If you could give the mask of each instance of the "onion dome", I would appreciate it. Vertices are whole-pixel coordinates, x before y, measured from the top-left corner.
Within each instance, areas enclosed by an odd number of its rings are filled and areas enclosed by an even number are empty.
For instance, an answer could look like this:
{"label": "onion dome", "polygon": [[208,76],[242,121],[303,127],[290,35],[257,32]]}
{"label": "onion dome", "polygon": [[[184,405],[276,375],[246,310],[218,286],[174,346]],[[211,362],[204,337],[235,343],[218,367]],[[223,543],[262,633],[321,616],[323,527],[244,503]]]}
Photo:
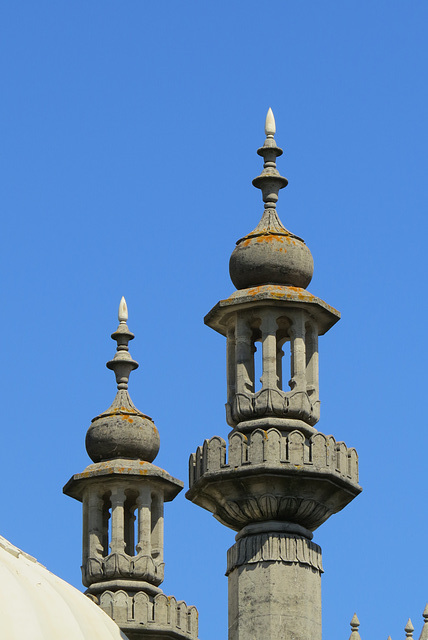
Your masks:
{"label": "onion dome", "polygon": [[262,173],[253,180],[253,185],[262,191],[264,206],[264,213],[258,225],[253,231],[237,241],[236,246],[231,256],[229,267],[231,280],[238,290],[256,286],[270,284],[306,288],[310,282],[313,274],[313,259],[310,251],[303,240],[286,229],[279,218],[276,209],[279,190],[287,186],[288,180],[280,175],[276,167],[276,158],[282,155],[283,151],[276,144],[274,136],[276,130],[274,116],[270,108],[266,118],[265,130],[266,138],[263,146],[256,152],[265,159]]}
{"label": "onion dome", "polygon": [[0,536],[0,636],[6,640],[59,640],[126,640],[126,636],[120,630],[116,623],[98,606],[85,595],[49,571],[30,556],[22,551]]}
{"label": "onion dome", "polygon": [[132,402],[128,392],[128,382],[131,371],[139,367],[138,363],[133,360],[129,352],[128,344],[134,337],[127,327],[128,312],[125,300],[123,296],[120,303],[118,316],[119,322],[118,329],[111,336],[117,343],[117,350],[113,359],[105,365],[115,373],[118,391],[112,405],[104,412],[93,419],[86,436],[86,449],[93,462],[99,462],[119,458],[136,459],[152,463],[159,451],[160,441],[158,432],[151,418],[139,411]]}

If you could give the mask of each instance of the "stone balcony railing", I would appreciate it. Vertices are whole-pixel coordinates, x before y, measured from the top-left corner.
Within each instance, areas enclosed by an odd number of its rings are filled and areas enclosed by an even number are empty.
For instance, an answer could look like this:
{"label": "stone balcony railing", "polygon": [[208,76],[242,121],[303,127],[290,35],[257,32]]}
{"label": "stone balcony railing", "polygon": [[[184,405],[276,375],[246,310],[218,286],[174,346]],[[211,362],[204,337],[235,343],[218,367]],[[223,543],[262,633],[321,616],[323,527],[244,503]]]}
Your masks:
{"label": "stone balcony railing", "polygon": [[228,450],[224,440],[217,436],[205,441],[202,447],[198,447],[196,453],[191,455],[189,463],[189,482],[190,488],[204,475],[234,469],[236,470],[251,466],[260,465],[287,468],[293,467],[314,472],[328,472],[358,484],[358,454],[354,448],[348,448],[344,442],[337,442],[333,436],[326,436],[319,431],[307,439],[299,430],[281,434],[275,427],[267,430],[257,429],[247,436],[239,432],[232,432],[229,437],[229,445]]}
{"label": "stone balcony railing", "polygon": [[129,637],[133,637],[132,632],[140,628],[145,629],[151,638],[152,632],[155,636],[191,640],[197,640],[198,634],[198,613],[196,607],[187,605],[184,601],[178,601],[172,596],[168,597],[162,593],[158,594],[151,598],[145,592],[140,591],[131,596],[122,590],[114,592],[105,590],[99,597],[99,605],[120,627]]}
{"label": "stone balcony railing", "polygon": [[237,531],[241,531],[247,525],[272,521],[298,524],[306,530],[304,535],[308,536],[332,515],[345,507],[361,490],[358,481],[358,456],[356,450],[319,432],[307,437],[300,431],[281,432],[275,428],[264,430],[257,428],[249,436],[237,431],[230,432],[228,449],[223,439],[217,436],[205,441],[190,458],[190,488],[186,495],[190,500],[208,510],[222,523]]}

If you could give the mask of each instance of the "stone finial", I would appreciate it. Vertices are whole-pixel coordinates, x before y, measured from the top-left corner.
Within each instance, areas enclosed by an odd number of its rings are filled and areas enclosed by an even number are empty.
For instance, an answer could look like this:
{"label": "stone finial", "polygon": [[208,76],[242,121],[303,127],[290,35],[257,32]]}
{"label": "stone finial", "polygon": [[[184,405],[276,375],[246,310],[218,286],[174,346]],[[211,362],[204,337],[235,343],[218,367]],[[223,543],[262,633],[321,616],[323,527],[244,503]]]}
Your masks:
{"label": "stone finial", "polygon": [[423,614],[424,624],[420,635],[419,640],[428,640],[428,604],[427,604],[424,609]]}
{"label": "stone finial", "polygon": [[136,459],[149,462],[154,460],[159,450],[160,441],[158,432],[151,418],[138,410],[132,402],[128,392],[128,382],[131,371],[138,368],[138,363],[133,360],[129,352],[128,342],[134,338],[127,325],[128,313],[127,305],[124,296],[120,302],[118,315],[119,325],[117,329],[111,336],[117,343],[116,353],[113,359],[107,362],[106,366],[115,372],[118,391],[112,404],[107,410],[93,419],[86,436],[86,448],[89,455],[94,462],[98,462],[120,458],[129,459]]}
{"label": "stone finial", "polygon": [[356,613],[355,612],[350,622],[351,630],[350,639],[348,640],[361,640],[361,638],[358,629],[359,629],[360,623]]}
{"label": "stone finial", "polygon": [[122,324],[127,322],[128,318],[128,310],[126,301],[123,295],[122,297],[119,305],[118,318],[119,322]]}
{"label": "stone finial", "polygon": [[413,634],[414,628],[410,618],[409,618],[404,629],[406,634],[406,638],[407,638],[410,640],[414,639],[413,638]]}
{"label": "stone finial", "polygon": [[260,188],[262,192],[265,209],[271,208],[275,209],[278,198],[278,194],[279,190],[287,186],[288,181],[285,177],[281,176],[276,167],[276,158],[283,154],[283,150],[278,147],[275,141],[274,136],[276,129],[274,116],[270,107],[266,115],[265,130],[266,139],[263,146],[257,150],[257,153],[264,158],[264,167],[262,173],[257,177],[252,182],[255,187]]}
{"label": "stone finial", "polygon": [[251,232],[237,241],[237,245],[231,256],[229,267],[231,279],[237,290],[267,284],[291,286],[306,288],[311,280],[313,272],[313,258],[303,240],[286,229],[279,218],[276,209],[279,190],[287,186],[288,180],[279,173],[276,166],[276,158],[282,155],[283,151],[277,146],[274,136],[276,129],[274,115],[270,107],[266,115],[265,129],[266,138],[262,147],[256,151],[264,159],[263,170],[251,183],[261,190],[264,204],[264,211],[258,226]]}
{"label": "stone finial", "polygon": [[118,329],[111,336],[117,343],[117,348],[116,353],[113,359],[107,362],[106,366],[115,373],[118,390],[122,389],[127,390],[129,378],[131,371],[138,368],[138,363],[133,360],[129,352],[128,342],[134,338],[134,334],[130,332],[126,323],[128,318],[128,311],[125,298],[122,296],[119,306],[119,310],[118,314],[119,324]]}
{"label": "stone finial", "polygon": [[276,127],[274,115],[271,108],[269,108],[267,114],[265,124],[265,134],[267,138],[273,138],[276,132]]}

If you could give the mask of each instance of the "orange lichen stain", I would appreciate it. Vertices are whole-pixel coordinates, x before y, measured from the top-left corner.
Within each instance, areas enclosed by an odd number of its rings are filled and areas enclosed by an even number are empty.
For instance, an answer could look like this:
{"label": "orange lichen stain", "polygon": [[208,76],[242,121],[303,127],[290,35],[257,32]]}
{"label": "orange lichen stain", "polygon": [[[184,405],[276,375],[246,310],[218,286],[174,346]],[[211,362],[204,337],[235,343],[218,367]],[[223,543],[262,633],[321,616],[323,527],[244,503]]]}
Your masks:
{"label": "orange lichen stain", "polygon": [[297,294],[298,299],[309,301],[316,301],[317,299],[314,295],[303,289],[299,287],[298,287],[291,286],[287,287],[290,292]]}

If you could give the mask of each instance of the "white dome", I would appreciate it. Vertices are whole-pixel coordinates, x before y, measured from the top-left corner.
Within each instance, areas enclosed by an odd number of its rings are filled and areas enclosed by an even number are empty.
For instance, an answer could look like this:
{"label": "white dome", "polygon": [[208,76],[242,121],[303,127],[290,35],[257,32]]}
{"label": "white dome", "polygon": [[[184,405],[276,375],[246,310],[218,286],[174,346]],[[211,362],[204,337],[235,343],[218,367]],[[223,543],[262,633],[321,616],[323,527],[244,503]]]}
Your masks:
{"label": "white dome", "polygon": [[114,621],[85,595],[49,571],[30,556],[20,550],[0,536],[0,627],[2,640],[127,640]]}

